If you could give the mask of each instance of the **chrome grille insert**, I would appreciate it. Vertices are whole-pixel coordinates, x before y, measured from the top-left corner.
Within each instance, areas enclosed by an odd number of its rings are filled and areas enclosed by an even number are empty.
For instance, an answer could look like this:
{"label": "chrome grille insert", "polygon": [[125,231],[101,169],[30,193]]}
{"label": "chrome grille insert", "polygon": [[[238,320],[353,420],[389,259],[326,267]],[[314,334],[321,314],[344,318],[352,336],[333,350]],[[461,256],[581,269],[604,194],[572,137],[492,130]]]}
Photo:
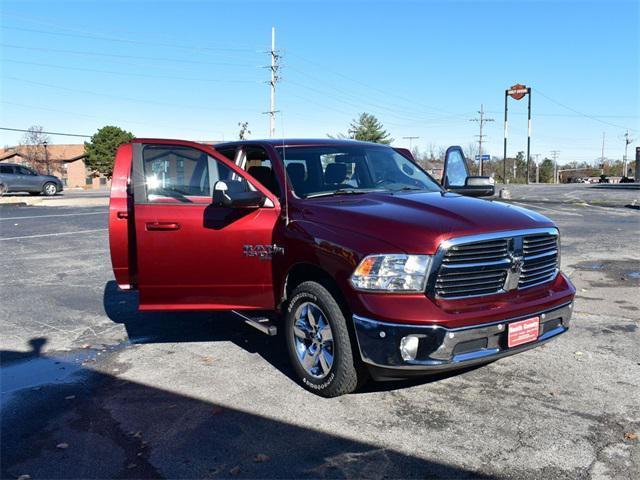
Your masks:
{"label": "chrome grille insert", "polygon": [[557,235],[543,234],[526,236],[523,239],[523,248],[524,260],[522,269],[518,283],[518,288],[525,288],[545,283],[553,279],[557,273],[558,261],[558,240]]}
{"label": "chrome grille insert", "polygon": [[558,272],[558,231],[552,228],[524,230],[460,237],[443,242],[435,256],[432,268],[427,285],[427,293],[433,296],[450,299],[488,295],[500,293],[514,289],[524,289],[552,281]]}

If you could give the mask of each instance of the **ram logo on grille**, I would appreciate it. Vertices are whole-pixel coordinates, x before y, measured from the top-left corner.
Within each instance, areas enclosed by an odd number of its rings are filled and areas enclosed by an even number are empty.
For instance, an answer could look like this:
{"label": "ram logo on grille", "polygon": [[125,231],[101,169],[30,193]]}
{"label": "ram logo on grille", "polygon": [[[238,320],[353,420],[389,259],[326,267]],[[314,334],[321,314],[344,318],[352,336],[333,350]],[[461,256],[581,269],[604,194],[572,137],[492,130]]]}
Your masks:
{"label": "ram logo on grille", "polygon": [[518,286],[524,262],[524,256],[515,254],[509,251],[508,256],[511,262],[506,278],[504,286],[504,290],[509,291],[516,289]]}
{"label": "ram logo on grille", "polygon": [[558,272],[558,235],[556,229],[539,229],[488,234],[452,239],[443,244],[436,255],[426,292],[440,298],[457,298],[490,295],[518,289],[528,288],[552,281]]}

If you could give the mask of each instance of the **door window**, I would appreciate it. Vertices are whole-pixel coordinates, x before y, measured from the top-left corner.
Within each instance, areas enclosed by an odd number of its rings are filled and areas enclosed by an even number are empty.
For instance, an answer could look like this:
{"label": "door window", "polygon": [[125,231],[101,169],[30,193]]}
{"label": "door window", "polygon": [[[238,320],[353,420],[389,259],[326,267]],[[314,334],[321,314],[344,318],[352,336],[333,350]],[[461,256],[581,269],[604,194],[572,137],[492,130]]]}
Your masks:
{"label": "door window", "polygon": [[21,166],[19,166],[18,168],[17,166],[18,172],[16,173],[23,175],[36,175],[36,173],[29,169]]}
{"label": "door window", "polygon": [[14,167],[12,166],[4,165],[0,165],[0,174],[14,174]]}
{"label": "door window", "polygon": [[200,150],[188,147],[169,145],[145,145],[143,149],[143,160],[144,178],[146,190],[146,201],[154,203],[210,203],[214,186],[217,181],[223,181],[236,191],[249,191],[247,181],[240,177],[230,168],[215,158]]}

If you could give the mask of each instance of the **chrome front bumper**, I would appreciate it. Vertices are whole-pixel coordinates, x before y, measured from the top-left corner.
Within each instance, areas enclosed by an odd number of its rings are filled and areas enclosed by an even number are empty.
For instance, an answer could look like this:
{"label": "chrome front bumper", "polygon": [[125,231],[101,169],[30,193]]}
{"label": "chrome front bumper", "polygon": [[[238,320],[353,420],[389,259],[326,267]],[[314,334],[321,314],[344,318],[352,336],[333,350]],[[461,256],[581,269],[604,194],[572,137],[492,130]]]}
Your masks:
{"label": "chrome front bumper", "polygon": [[[491,323],[451,329],[435,325],[421,326],[381,322],[355,315],[353,317],[357,340],[362,360],[370,366],[395,370],[399,373],[403,371],[434,371],[448,370],[488,362],[535,347],[568,330],[574,303],[570,302],[559,307]],[[507,325],[512,322],[536,316],[540,316],[540,333],[536,341],[510,348],[507,347]],[[420,337],[418,352],[415,360],[405,361],[400,354],[400,340],[406,335],[415,335]]]}

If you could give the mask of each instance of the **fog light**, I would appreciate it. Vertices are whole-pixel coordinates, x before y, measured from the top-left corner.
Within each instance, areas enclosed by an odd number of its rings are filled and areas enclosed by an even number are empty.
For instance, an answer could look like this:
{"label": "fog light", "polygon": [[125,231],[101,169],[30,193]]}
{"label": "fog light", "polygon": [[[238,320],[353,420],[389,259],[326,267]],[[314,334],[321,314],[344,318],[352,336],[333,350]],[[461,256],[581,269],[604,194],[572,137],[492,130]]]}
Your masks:
{"label": "fog light", "polygon": [[400,342],[400,352],[403,360],[408,361],[415,360],[417,354],[419,343],[419,338],[416,336],[410,335],[402,338]]}

